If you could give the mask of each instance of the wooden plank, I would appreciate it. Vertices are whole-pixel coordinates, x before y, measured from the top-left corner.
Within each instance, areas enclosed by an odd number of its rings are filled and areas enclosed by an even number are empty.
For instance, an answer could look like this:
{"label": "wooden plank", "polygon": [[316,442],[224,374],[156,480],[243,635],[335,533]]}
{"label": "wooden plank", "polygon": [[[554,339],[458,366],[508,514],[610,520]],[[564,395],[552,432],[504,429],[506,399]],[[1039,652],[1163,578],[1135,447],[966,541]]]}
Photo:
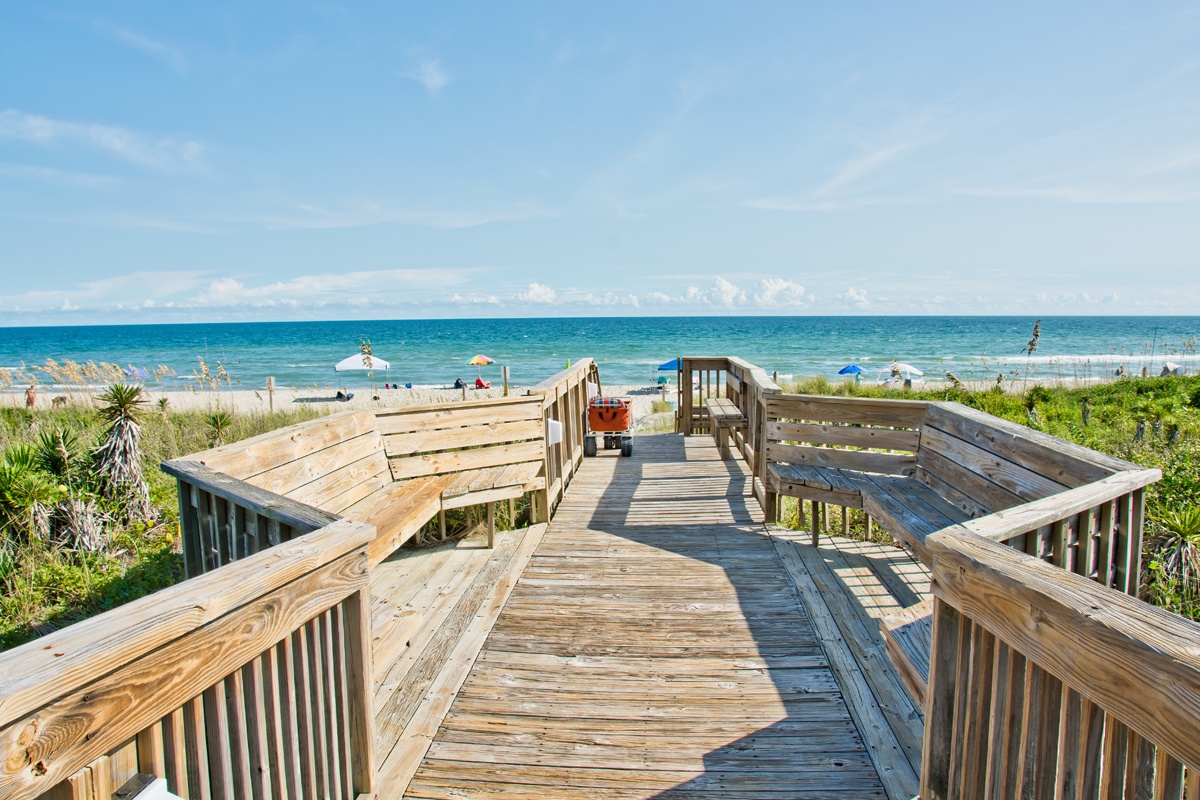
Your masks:
{"label": "wooden plank", "polygon": [[843,425],[777,422],[767,422],[767,436],[773,440],[876,449],[881,450],[900,450],[917,452],[921,433],[917,431]]}
{"label": "wooden plank", "polygon": [[[1190,765],[1200,764],[1200,638],[1193,623],[1003,546],[969,535],[937,534],[926,540],[934,559],[935,594],[987,627],[1050,673],[1140,735]],[[1029,607],[1038,609],[1037,625],[1027,625]]]}
{"label": "wooden plank", "polygon": [[[209,468],[197,462],[178,460],[165,462],[161,466],[163,471],[186,482],[203,491],[268,518],[304,531],[311,531],[333,522],[337,518],[328,513],[252,485]],[[201,519],[201,534],[204,527]]]}
{"label": "wooden plank", "polygon": [[1027,468],[1034,470],[1059,483],[1073,487],[1104,478],[1116,472],[1138,469],[1137,465],[1083,447],[1019,424],[1003,420],[957,402],[929,402],[925,420],[926,424]]}
{"label": "wooden plank", "polygon": [[222,568],[220,574],[207,574],[162,590],[0,654],[0,673],[6,677],[0,687],[0,725],[6,725],[111,670],[114,664],[130,662],[194,630],[204,626],[261,595],[272,592],[323,565],[369,543],[374,532],[359,523],[347,520],[332,524],[301,539],[294,540]]}
{"label": "wooden plank", "polygon": [[363,411],[335,415],[278,429],[232,444],[186,456],[182,459],[203,464],[214,470],[242,480],[252,477],[267,469],[314,454],[343,441],[376,431],[376,422],[373,412]]}
{"label": "wooden plank", "polygon": [[442,508],[446,510],[470,506],[492,503],[499,501],[518,498],[526,492],[526,488],[521,486],[502,486],[495,488],[466,494],[455,497],[447,497],[442,499]]}
{"label": "wooden plank", "polygon": [[339,466],[335,466],[329,471],[309,483],[288,491],[288,496],[300,502],[320,508],[335,514],[354,502],[355,495],[366,496],[391,478],[386,458],[381,449],[372,451],[362,459]]}
{"label": "wooden plank", "polygon": [[922,431],[921,450],[933,450],[969,471],[982,476],[1027,501],[1040,499],[1063,491],[1070,487],[1046,477],[968,442],[933,428],[927,428]]}
{"label": "wooden plank", "polygon": [[224,681],[213,678],[229,675],[317,613],[367,584],[366,549],[360,547],[284,586],[248,602],[234,614],[226,615],[134,661],[123,660],[122,667],[67,693],[33,713],[3,725],[0,736],[5,752],[26,754],[23,759],[9,759],[0,772],[0,798],[27,796],[46,790],[118,745],[132,732],[143,729],[211,684],[216,694],[205,705],[220,723],[224,721]]}
{"label": "wooden plank", "polygon": [[478,449],[409,456],[389,459],[394,480],[400,481],[418,477],[537,460],[543,457],[544,446],[541,441],[526,442],[484,447]]}
{"label": "wooden plank", "polygon": [[[949,493],[945,495],[966,512],[976,508],[988,513],[1019,505],[1026,501],[1020,496],[993,482],[985,476],[971,471],[932,449],[923,448],[918,451],[918,467],[941,482],[934,487],[951,486],[959,494]],[[970,503],[964,503],[960,494],[970,499]]]}
{"label": "wooden plank", "polygon": [[437,429],[447,429],[484,424],[512,422],[539,418],[541,399],[524,396],[511,396],[506,398],[482,398],[458,402],[417,405],[377,412],[377,427],[386,440],[390,435]]}
{"label": "wooden plank", "polygon": [[393,434],[384,437],[383,442],[386,453],[389,457],[411,455],[416,453],[447,450],[491,444],[525,441],[543,438],[544,428],[539,414],[537,418],[507,422],[499,422],[492,419],[482,423],[447,429],[427,429],[404,434]]}
{"label": "wooden plank", "polygon": [[377,432],[372,431],[357,437],[337,442],[322,450],[297,460],[271,466],[250,478],[246,482],[275,494],[287,496],[309,483],[320,480],[330,473],[378,453],[382,448],[382,440]]}
{"label": "wooden plank", "polygon": [[[1161,476],[1160,470],[1139,470],[1131,473],[1119,473],[1095,484],[1062,492],[1054,496],[998,511],[987,517],[963,523],[963,529],[997,542],[1018,533],[1035,530],[1110,502],[1128,493],[1157,481]],[[1101,537],[1103,546],[1104,528],[1102,524]]]}
{"label": "wooden plank", "polygon": [[932,643],[932,600],[926,600],[919,604],[896,614],[890,615],[880,622],[885,639],[887,653],[918,708],[924,708],[928,689],[930,655]]}
{"label": "wooden plank", "polygon": [[770,420],[793,420],[798,421],[855,423],[865,425],[918,428],[925,415],[926,403],[917,401],[888,400],[857,398],[778,394],[764,397],[765,412]]}
{"label": "wooden plank", "polygon": [[767,460],[827,468],[902,475],[911,475],[915,469],[916,457],[912,455],[891,454],[866,451],[856,451],[814,447],[799,445],[786,445],[769,441],[765,448]]}
{"label": "wooden plank", "polygon": [[400,484],[392,484],[363,503],[373,500],[368,507],[360,508],[356,506],[346,511],[347,516],[360,519],[364,523],[375,526],[377,533],[370,546],[370,563],[373,567],[392,553],[435,516],[441,508],[441,493],[451,478],[447,476],[432,476]]}
{"label": "wooden plank", "polygon": [[917,793],[919,780],[882,712],[825,603],[822,594],[805,568],[792,543],[773,538],[772,542],[809,613],[847,704],[860,732],[868,744],[868,752],[890,800],[909,800]]}
{"label": "wooden plank", "polygon": [[[444,659],[429,677],[427,689],[418,695],[419,701],[408,717],[412,722],[407,725],[393,752],[389,753],[381,765],[380,785],[403,787],[407,785],[418,768],[442,719],[449,709],[459,689],[465,680],[488,634],[508,599],[524,565],[544,536],[546,528],[544,524],[527,530],[509,556],[498,558],[494,550],[493,563],[498,567],[482,572],[473,587],[474,598],[465,598],[464,610],[471,608],[471,614],[462,616],[467,623],[456,636],[446,637],[451,645]],[[389,703],[379,713],[395,713],[399,710]],[[517,569],[507,568],[511,562]],[[506,539],[516,541],[511,535]]]}

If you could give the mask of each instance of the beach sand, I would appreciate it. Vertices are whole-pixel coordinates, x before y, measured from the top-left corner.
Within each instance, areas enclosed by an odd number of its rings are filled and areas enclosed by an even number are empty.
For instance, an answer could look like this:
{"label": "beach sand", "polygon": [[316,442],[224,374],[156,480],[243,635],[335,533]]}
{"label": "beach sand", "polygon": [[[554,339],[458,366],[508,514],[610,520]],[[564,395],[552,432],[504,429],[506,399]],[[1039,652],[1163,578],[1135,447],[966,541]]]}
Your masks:
{"label": "beach sand", "polygon": [[[369,389],[356,391],[350,400],[337,400],[336,390],[277,388],[274,397],[275,411],[307,409],[331,414],[354,410],[382,410],[392,407],[458,402],[464,400],[464,390],[415,386],[411,389],[379,389],[374,395]],[[266,413],[270,407],[267,390],[163,391],[147,386],[148,408],[156,408],[160,398],[166,398],[172,411],[184,412],[189,411],[209,412],[221,410],[234,414]],[[643,421],[651,417],[653,400],[662,399],[661,386],[615,386],[603,385],[604,395],[632,398],[635,421]],[[50,409],[55,397],[63,397],[69,405],[91,406],[104,389],[56,391],[48,389],[38,389],[35,408]],[[24,389],[0,392],[0,405],[11,407],[25,407]],[[465,400],[502,397],[504,389],[494,384],[492,389],[480,390],[472,387],[465,390]],[[526,395],[526,387],[510,386],[510,396]],[[667,390],[667,399],[674,403],[675,395],[674,386]]]}

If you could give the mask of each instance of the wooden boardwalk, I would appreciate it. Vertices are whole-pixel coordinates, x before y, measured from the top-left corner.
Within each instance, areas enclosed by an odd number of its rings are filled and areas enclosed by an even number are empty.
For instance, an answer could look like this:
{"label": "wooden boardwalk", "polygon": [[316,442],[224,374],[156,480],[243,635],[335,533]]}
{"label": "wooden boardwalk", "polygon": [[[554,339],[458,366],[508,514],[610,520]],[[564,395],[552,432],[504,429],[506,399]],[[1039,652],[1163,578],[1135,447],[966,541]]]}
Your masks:
{"label": "wooden boardwalk", "polygon": [[[638,438],[633,459],[618,458],[613,450],[587,460],[527,563],[514,543],[501,543],[510,553],[499,560],[526,565],[498,616],[476,613],[476,627],[496,621],[480,646],[461,648],[469,675],[428,691],[442,694],[449,708],[421,761],[402,737],[393,754],[384,751],[381,777],[405,781],[399,785],[383,782],[381,795],[417,798],[898,797],[916,792],[908,737],[891,729],[920,722],[861,674],[883,649],[879,641],[860,642],[870,617],[895,605],[894,599],[850,615],[851,637],[841,634],[843,602],[806,609],[805,594],[815,585],[797,545],[764,529],[739,461],[721,461],[710,438],[668,435]],[[408,706],[431,704],[383,678],[377,697],[384,709],[396,707],[394,691],[405,695]],[[852,546],[831,565],[812,564],[826,584],[855,559]],[[861,589],[872,580],[860,574],[849,581]],[[429,730],[416,741],[419,749],[428,743]],[[405,758],[416,769],[395,768]]]}

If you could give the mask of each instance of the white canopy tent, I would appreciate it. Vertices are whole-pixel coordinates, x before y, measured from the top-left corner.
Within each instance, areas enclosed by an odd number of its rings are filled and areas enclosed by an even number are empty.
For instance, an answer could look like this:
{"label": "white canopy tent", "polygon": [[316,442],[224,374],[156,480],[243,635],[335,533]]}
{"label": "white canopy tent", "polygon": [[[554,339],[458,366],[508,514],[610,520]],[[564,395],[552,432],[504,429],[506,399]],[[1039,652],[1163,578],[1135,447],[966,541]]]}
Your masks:
{"label": "white canopy tent", "polygon": [[389,362],[380,358],[372,356],[370,359],[370,366],[366,362],[366,358],[361,352],[352,356],[346,358],[336,364],[334,368],[336,372],[347,371],[383,370],[386,371],[390,368]]}

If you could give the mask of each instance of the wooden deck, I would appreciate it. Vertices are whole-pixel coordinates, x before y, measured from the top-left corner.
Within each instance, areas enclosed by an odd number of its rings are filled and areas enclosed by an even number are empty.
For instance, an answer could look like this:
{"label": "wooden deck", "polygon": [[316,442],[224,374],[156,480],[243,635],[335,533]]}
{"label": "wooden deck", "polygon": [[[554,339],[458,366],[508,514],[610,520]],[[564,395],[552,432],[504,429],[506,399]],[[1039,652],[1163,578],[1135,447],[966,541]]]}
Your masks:
{"label": "wooden deck", "polygon": [[899,549],[831,539],[818,551],[803,542],[808,535],[765,528],[740,461],[722,461],[709,437],[639,436],[632,459],[609,451],[586,460],[549,527],[502,534],[493,553],[467,542],[430,556],[387,561],[372,578],[381,797],[439,798],[852,797],[910,797],[915,794],[922,722],[887,660],[874,619],[922,599],[928,575]]}

